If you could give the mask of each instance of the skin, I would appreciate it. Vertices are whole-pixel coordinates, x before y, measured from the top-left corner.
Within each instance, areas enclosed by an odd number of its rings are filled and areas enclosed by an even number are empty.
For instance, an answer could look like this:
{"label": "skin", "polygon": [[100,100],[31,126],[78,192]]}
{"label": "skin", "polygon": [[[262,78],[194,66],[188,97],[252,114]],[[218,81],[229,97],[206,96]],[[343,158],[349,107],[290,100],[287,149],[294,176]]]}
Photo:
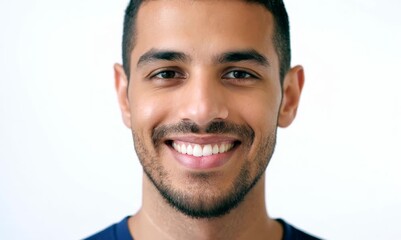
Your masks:
{"label": "skin", "polygon": [[[131,74],[128,80],[121,65],[115,64],[115,84],[124,124],[133,131],[136,149],[144,169],[154,160],[157,167],[164,170],[165,175],[160,176],[154,168],[149,170],[157,182],[164,181],[173,189],[179,191],[195,205],[202,202],[206,206],[213,206],[215,200],[223,198],[232,188],[245,165],[252,180],[261,172],[261,177],[238,206],[222,216],[211,218],[196,218],[190,217],[173,208],[167,203],[148,176],[144,173],[143,182],[143,204],[138,213],[129,219],[129,227],[134,239],[281,239],[283,232],[280,224],[269,217],[265,204],[265,181],[264,169],[260,170],[262,164],[265,168],[270,160],[265,158],[274,151],[272,146],[270,152],[262,156],[260,147],[269,136],[275,137],[277,127],[288,127],[295,118],[304,81],[304,74],[302,66],[295,66],[288,72],[281,87],[279,76],[279,61],[272,42],[273,17],[263,6],[236,1],[198,1],[163,0],[145,2],[139,10],[137,20],[137,36],[134,49],[131,55]],[[195,143],[231,139],[237,140],[242,143],[221,158],[225,160],[223,165],[202,169],[188,167],[177,161],[175,150],[167,144],[164,140],[176,140],[181,138]],[[245,144],[248,140],[234,134],[208,134],[205,130],[212,121],[225,121],[240,125],[249,126],[254,132],[253,142]],[[201,128],[198,133],[174,133],[164,137],[160,145],[156,146],[152,140],[152,131],[158,127],[190,120]],[[249,50],[253,50],[266,58],[268,65],[252,60],[219,63],[215,57],[228,52]],[[168,61],[162,60],[138,62],[142,56],[152,50],[168,50],[185,54],[186,59]],[[161,75],[159,71],[170,71]]]}

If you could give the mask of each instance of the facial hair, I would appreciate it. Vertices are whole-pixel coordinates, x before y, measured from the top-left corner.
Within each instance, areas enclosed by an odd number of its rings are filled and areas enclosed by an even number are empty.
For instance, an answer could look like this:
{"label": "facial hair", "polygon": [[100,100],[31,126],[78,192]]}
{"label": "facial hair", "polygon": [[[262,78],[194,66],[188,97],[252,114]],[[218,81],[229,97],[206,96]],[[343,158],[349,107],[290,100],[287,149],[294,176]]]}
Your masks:
{"label": "facial hair", "polygon": [[[249,191],[254,187],[265,171],[274,151],[276,140],[276,127],[272,132],[265,135],[261,140],[260,144],[256,148],[256,156],[252,159],[243,159],[243,164],[238,174],[232,183],[230,189],[224,192],[220,191],[204,194],[192,195],[190,183],[187,190],[180,190],[173,187],[171,176],[172,173],[166,170],[162,163],[162,157],[158,153],[163,146],[162,140],[172,134],[201,133],[201,128],[194,123],[189,121],[183,121],[176,124],[170,125],[161,125],[153,130],[150,141],[146,145],[146,139],[139,136],[136,132],[132,131],[137,154],[146,175],[166,201],[172,207],[184,214],[192,218],[214,218],[222,216],[228,213],[242,202]],[[250,150],[254,141],[255,135],[251,127],[232,123],[225,121],[216,121],[211,123],[205,128],[204,132],[210,134],[230,134],[238,137],[241,141],[241,147]],[[198,183],[206,191],[213,186],[213,180],[215,173],[191,173],[190,177]]]}

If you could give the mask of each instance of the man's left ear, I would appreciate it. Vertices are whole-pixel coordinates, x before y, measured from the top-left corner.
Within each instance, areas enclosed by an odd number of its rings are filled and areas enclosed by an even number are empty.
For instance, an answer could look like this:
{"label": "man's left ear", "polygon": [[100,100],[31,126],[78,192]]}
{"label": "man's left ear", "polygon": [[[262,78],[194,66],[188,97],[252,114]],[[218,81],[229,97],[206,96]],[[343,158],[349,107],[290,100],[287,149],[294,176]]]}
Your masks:
{"label": "man's left ear", "polygon": [[284,128],[289,126],[295,118],[297,111],[304,82],[304,71],[303,67],[298,65],[290,69],[285,77],[283,84],[283,97],[279,114],[278,125]]}

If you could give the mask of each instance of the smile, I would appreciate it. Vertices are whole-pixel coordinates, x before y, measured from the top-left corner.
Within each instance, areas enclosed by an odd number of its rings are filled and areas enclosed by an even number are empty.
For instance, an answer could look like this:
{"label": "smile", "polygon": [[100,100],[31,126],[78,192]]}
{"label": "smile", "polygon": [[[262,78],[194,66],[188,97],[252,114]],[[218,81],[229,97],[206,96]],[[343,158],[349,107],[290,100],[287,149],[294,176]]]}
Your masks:
{"label": "smile", "polygon": [[170,149],[173,157],[179,164],[192,171],[207,171],[214,170],[224,165],[229,162],[236,150],[241,144],[240,140],[236,138],[225,136],[218,136],[215,135],[211,136],[183,136],[170,138],[166,142]]}
{"label": "smile", "polygon": [[225,153],[233,149],[235,145],[233,142],[214,143],[212,144],[194,144],[186,142],[174,141],[172,144],[173,148],[178,152],[182,154],[186,154],[191,156],[200,157],[204,157],[218,154]]}

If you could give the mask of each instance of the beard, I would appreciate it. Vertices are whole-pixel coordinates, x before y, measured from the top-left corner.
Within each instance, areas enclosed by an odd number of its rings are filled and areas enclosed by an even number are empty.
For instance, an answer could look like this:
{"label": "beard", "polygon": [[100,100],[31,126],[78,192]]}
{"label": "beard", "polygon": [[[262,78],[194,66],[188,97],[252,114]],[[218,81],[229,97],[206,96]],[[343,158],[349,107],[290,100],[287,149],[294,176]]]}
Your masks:
{"label": "beard", "polygon": [[[159,153],[163,145],[162,139],[174,133],[200,133],[200,129],[194,122],[182,121],[177,124],[160,126],[154,129],[152,133],[151,142],[147,145],[153,145],[146,147],[145,138],[142,138],[132,130],[134,141],[135,149],[144,171],[146,175],[166,201],[170,206],[189,217],[194,218],[202,218],[206,219],[219,217],[229,213],[233,209],[237,207],[256,184],[264,173],[273,154],[276,141],[276,128],[262,138],[260,143],[256,148],[256,155],[251,160],[244,156],[243,163],[236,177],[230,184],[229,188],[223,191],[215,187],[213,181],[220,177],[218,173],[213,172],[205,173],[200,172],[192,173],[188,173],[185,179],[181,182],[185,187],[181,189],[174,187],[174,181],[171,179],[174,173],[167,170],[162,164],[163,160]],[[240,147],[245,148],[245,153],[249,153],[255,138],[254,132],[249,126],[236,124],[223,121],[211,122],[204,132],[211,134],[231,134],[237,136],[241,139]]]}

